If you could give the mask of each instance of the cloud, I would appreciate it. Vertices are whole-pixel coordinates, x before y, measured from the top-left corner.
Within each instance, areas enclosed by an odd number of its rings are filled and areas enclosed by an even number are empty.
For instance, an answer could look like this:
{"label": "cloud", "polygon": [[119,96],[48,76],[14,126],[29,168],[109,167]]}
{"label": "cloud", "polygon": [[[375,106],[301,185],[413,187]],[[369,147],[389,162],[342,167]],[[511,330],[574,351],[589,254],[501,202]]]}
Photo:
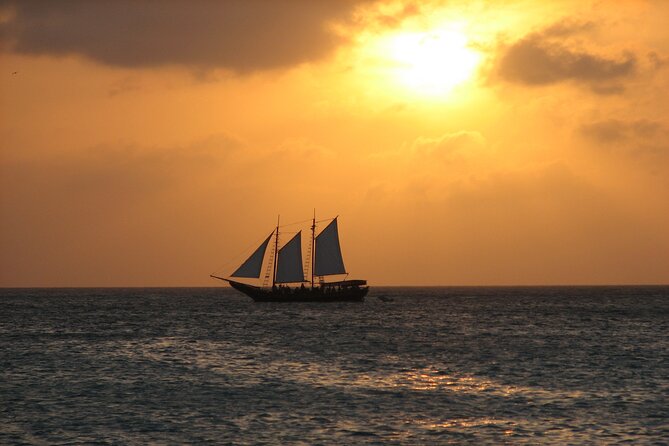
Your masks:
{"label": "cloud", "polygon": [[666,67],[669,61],[669,57],[664,57],[660,55],[654,51],[650,51],[647,55],[648,60],[655,69],[660,69]]}
{"label": "cloud", "polygon": [[177,65],[199,68],[221,68],[242,72],[289,66],[322,58],[343,42],[342,37],[333,33],[329,25],[348,16],[362,0],[325,1],[295,0],[287,2],[252,0],[203,1],[168,0],[159,2],[126,0],[75,0],[66,2],[41,1],[7,2],[4,9],[9,12],[0,23],[0,36],[4,47],[9,46],[14,52],[22,54],[62,56],[72,54],[86,57],[102,64],[132,68]]}
{"label": "cloud", "polygon": [[138,80],[129,77],[124,78],[120,79],[113,82],[108,91],[108,96],[112,97],[124,94],[138,91],[142,88]]}
{"label": "cloud", "polygon": [[332,160],[335,154],[329,149],[307,138],[289,138],[281,143],[275,150],[271,151],[269,156],[292,163],[311,163],[315,161]]}
{"label": "cloud", "polygon": [[382,1],[372,3],[370,7],[362,9],[355,16],[355,26],[367,29],[374,29],[379,30],[397,28],[406,20],[426,13],[425,7],[429,5],[429,3],[410,0],[405,0],[400,2],[390,3],[386,3]]}
{"label": "cloud", "polygon": [[554,23],[543,29],[539,34],[545,37],[566,37],[595,30],[597,26],[593,21],[578,21],[569,19],[565,19]]}
{"label": "cloud", "polygon": [[497,64],[497,74],[501,79],[513,83],[534,86],[548,85],[568,81],[589,87],[596,94],[615,94],[623,91],[622,82],[636,74],[638,66],[637,56],[630,52],[626,52],[616,57],[603,56],[582,48],[570,45],[569,36],[590,32],[595,26],[590,22],[581,23],[566,21],[556,23],[541,31],[531,33],[505,48]]}
{"label": "cloud", "polygon": [[496,165],[495,153],[490,144],[480,132],[464,130],[433,137],[419,136],[396,150],[378,153],[370,156],[364,164],[367,166],[366,174],[369,178],[366,199],[370,201],[381,200],[403,200],[409,195],[429,200],[441,198],[454,182],[467,182],[480,175],[485,174]]}
{"label": "cloud", "polygon": [[584,138],[594,143],[599,147],[613,153],[625,156],[632,160],[642,162],[655,174],[666,174],[666,168],[669,155],[669,126],[660,122],[644,119],[629,120],[607,119],[584,124],[580,127],[579,132]]}
{"label": "cloud", "polygon": [[7,160],[0,165],[3,189],[10,192],[0,197],[32,201],[49,197],[67,207],[91,206],[110,209],[130,205],[169,191],[222,166],[225,160],[243,144],[239,140],[224,134],[216,134],[184,146],[149,148],[130,145],[117,146],[101,145],[67,154],[62,153],[57,156],[46,154],[34,159]]}
{"label": "cloud", "polygon": [[[229,206],[236,202],[229,197],[237,191],[229,178],[237,174],[238,169],[230,167],[243,154],[245,146],[234,138],[224,134],[214,134],[206,138],[179,145],[152,147],[132,144],[118,145],[105,144],[67,152],[46,149],[37,156],[0,157],[0,266],[0,284],[29,284],[33,279],[43,284],[58,285],[83,283],[109,285],[118,280],[137,284],[180,280],[188,269],[204,269],[202,257],[218,233],[230,223],[222,200]],[[40,271],[37,277],[29,271]],[[174,259],[189,259],[185,263]]]}
{"label": "cloud", "polygon": [[[400,244],[405,257],[413,259],[411,268],[401,262],[386,261],[383,267],[398,283],[471,283],[506,284],[646,282],[651,283],[667,277],[667,232],[655,229],[644,214],[632,212],[618,195],[600,187],[597,183],[561,162],[532,163],[509,169],[500,167],[478,176],[470,181],[454,181],[434,193],[421,194],[411,189],[392,188],[394,183],[373,184],[368,193],[366,207],[374,209],[374,215],[393,215],[393,227],[378,224],[384,238],[390,238]],[[386,250],[386,244],[378,243],[377,250],[380,258],[393,259],[391,249]],[[383,274],[370,265],[371,274]]]}
{"label": "cloud", "polygon": [[411,171],[415,174],[422,175],[428,172],[443,172],[445,168],[459,167],[464,169],[469,164],[480,164],[486,156],[492,155],[488,141],[480,132],[464,130],[445,134],[435,137],[418,136],[414,140],[404,144],[399,149],[373,154],[368,158],[373,164],[380,163],[387,167],[394,166],[404,169],[412,165]]}
{"label": "cloud", "polygon": [[486,139],[479,132],[471,131],[460,131],[458,132],[445,134],[437,138],[418,137],[412,144],[412,150],[415,155],[432,159],[438,159],[443,161],[450,160],[457,158],[469,158],[479,154],[486,146]]}
{"label": "cloud", "polygon": [[581,126],[580,130],[583,135],[588,138],[602,144],[623,144],[641,141],[651,141],[669,138],[669,128],[658,122],[644,119],[632,120],[606,119],[606,120],[597,121]]}

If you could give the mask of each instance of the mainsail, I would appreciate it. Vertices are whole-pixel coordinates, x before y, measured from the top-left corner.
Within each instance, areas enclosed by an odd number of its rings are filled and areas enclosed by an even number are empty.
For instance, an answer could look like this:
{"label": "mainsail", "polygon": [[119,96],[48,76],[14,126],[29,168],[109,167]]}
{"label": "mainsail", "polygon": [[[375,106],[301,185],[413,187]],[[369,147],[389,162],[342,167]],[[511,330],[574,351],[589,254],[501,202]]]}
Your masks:
{"label": "mainsail", "polygon": [[335,218],[316,238],[315,243],[314,276],[321,276],[341,274],[346,274],[346,272],[342,257],[338,233],[337,219]]}
{"label": "mainsail", "polygon": [[260,278],[261,269],[266,250],[270,240],[274,234],[273,231],[268,237],[235,272],[231,274],[232,277],[253,278]]}
{"label": "mainsail", "polygon": [[[301,231],[295,233],[293,237],[279,249],[279,237],[281,227],[278,220],[275,229],[232,275],[227,277],[211,274],[209,276],[229,283],[231,287],[258,302],[363,302],[369,290],[366,280],[347,280],[348,276],[343,261],[339,240],[337,219],[322,220],[328,223],[318,235],[316,231],[316,218],[314,214],[311,226],[309,256],[310,287],[305,286],[303,263]],[[261,278],[261,270],[264,270],[262,285],[247,283],[236,278]],[[347,274],[346,278],[339,278],[326,282],[323,276],[343,275]],[[270,241],[272,245],[270,259],[265,259]]]}
{"label": "mainsail", "polygon": [[288,283],[303,282],[304,278],[302,258],[301,239],[301,230],[287,243],[278,251],[276,276],[275,283]]}

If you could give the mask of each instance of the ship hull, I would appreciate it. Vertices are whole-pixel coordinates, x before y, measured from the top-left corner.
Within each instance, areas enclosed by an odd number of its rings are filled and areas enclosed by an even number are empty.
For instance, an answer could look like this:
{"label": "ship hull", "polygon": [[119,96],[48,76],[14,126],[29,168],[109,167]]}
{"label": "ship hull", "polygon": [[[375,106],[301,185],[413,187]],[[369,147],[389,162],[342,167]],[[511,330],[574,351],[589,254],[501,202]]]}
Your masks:
{"label": "ship hull", "polygon": [[238,291],[250,297],[257,302],[363,302],[366,295],[370,287],[364,286],[337,287],[293,288],[275,288],[271,289],[258,287],[238,282],[228,280],[231,286]]}

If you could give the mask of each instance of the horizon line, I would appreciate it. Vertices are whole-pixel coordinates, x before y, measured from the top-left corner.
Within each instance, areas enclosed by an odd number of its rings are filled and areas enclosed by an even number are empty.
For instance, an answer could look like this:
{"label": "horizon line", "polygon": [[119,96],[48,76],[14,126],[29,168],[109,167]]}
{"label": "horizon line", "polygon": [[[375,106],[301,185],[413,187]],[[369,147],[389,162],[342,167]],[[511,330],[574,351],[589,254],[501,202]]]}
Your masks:
{"label": "horizon line", "polygon": [[[457,285],[410,285],[388,284],[370,285],[370,289],[379,287],[384,288],[533,288],[552,287],[556,288],[561,287],[654,287],[668,287],[669,283],[594,283],[590,284],[493,284],[465,285],[461,284]],[[129,289],[192,288],[200,288],[204,289],[219,288],[232,288],[231,286],[219,285],[170,285],[163,286],[157,285],[130,285],[132,286],[116,285],[112,286],[106,285],[78,286],[80,285],[64,285],[60,286],[0,286],[0,290],[13,289]]]}

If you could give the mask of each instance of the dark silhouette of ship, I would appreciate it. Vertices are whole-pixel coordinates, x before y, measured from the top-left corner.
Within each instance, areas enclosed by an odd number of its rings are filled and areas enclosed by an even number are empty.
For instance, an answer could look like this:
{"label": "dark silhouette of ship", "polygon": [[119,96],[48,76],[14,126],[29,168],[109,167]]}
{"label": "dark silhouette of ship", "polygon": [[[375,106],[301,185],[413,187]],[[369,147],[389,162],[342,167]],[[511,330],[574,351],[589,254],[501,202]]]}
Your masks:
{"label": "dark silhouette of ship", "polygon": [[[259,302],[362,302],[369,290],[365,280],[343,280],[327,282],[325,277],[348,275],[344,266],[339,239],[337,217],[317,222],[314,214],[311,227],[311,241],[308,253],[309,260],[306,267],[303,265],[301,231],[297,233],[279,249],[281,227],[278,221],[275,229],[250,256],[228,277],[221,277],[213,274],[209,276],[227,282],[235,289]],[[263,286],[243,282],[238,279],[260,279],[264,264],[265,273]],[[317,223],[330,221],[321,232],[316,235]],[[273,242],[270,254],[266,256],[268,246]],[[306,273],[310,273],[310,280],[305,279]]]}

